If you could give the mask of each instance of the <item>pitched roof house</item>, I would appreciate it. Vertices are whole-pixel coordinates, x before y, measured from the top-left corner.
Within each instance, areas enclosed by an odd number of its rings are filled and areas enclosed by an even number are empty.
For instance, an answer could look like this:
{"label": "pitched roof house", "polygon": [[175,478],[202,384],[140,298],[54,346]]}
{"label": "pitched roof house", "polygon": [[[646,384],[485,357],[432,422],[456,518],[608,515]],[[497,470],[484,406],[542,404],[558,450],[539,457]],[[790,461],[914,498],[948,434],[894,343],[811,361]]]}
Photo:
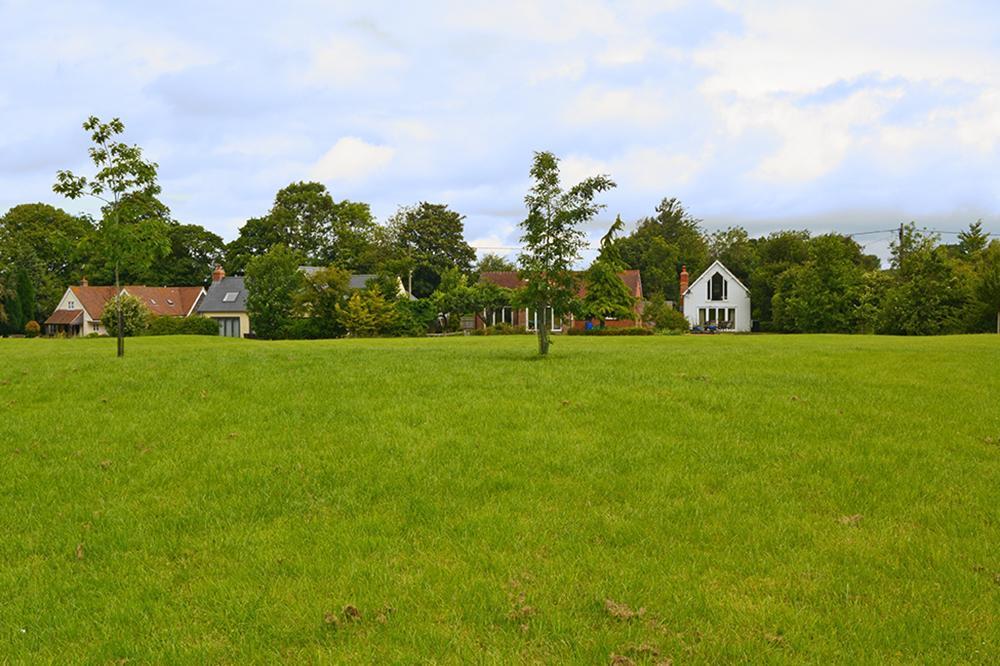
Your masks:
{"label": "pitched roof house", "polygon": [[715,261],[701,275],[688,285],[688,274],[685,265],[680,275],[680,287],[682,311],[692,327],[699,326],[716,326],[718,330],[725,331],[750,332],[752,327],[750,291],[734,274],[719,261]]}
{"label": "pitched roof house", "polygon": [[[115,297],[116,289],[112,286],[90,286],[84,278],[81,285],[68,287],[52,315],[45,321],[46,333],[50,335],[61,332],[70,336],[106,333],[100,321],[106,304]],[[155,316],[189,317],[206,291],[201,287],[150,287],[138,285],[122,286],[122,293],[138,297]]]}
{"label": "pitched roof house", "polygon": [[[515,308],[508,306],[499,309],[491,314],[483,313],[477,314],[475,324],[477,328],[503,323],[529,330],[537,330],[538,314],[533,308]],[[628,270],[618,274],[636,301],[636,310],[634,318],[619,320],[609,319],[605,324],[609,327],[632,327],[641,325],[641,317],[644,303],[640,270]],[[482,272],[479,280],[512,290],[522,288],[527,283],[518,276],[516,271]],[[581,320],[577,320],[572,316],[554,316],[550,309],[549,318],[552,322],[551,327],[552,332],[561,332],[565,326],[584,328],[587,322]],[[585,282],[581,279],[578,294],[579,299],[585,297],[587,292]],[[489,321],[484,320],[488,315]]]}
{"label": "pitched roof house", "polygon": [[241,338],[251,332],[249,317],[247,311],[247,290],[243,276],[226,276],[224,269],[217,265],[212,276],[212,282],[197,309],[199,315],[211,318],[218,323],[220,336]]}

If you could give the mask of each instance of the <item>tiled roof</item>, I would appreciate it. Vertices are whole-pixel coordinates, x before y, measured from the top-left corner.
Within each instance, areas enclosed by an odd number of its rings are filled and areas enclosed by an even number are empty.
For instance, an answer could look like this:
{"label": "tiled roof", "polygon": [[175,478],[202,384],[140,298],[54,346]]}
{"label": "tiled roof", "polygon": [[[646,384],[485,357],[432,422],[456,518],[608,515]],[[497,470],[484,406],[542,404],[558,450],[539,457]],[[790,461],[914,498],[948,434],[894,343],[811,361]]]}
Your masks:
{"label": "tiled roof", "polygon": [[[205,297],[198,306],[198,312],[246,312],[247,291],[244,276],[226,276],[212,284],[208,289]],[[237,294],[230,300],[226,300],[227,294]]]}
{"label": "tiled roof", "polygon": [[[525,283],[515,271],[502,271],[498,272],[483,272],[480,276],[480,281],[489,282],[508,289],[517,289],[523,287]],[[633,296],[641,301],[643,297],[640,270],[628,270],[618,274]],[[586,284],[581,280],[578,296],[582,298],[586,295]]]}
{"label": "tiled roof", "polygon": [[111,286],[72,286],[71,289],[82,307],[86,310],[90,317],[96,320],[100,318],[103,313],[105,303],[114,297],[115,293],[115,287]]}
{"label": "tiled roof", "polygon": [[83,310],[57,310],[43,323],[57,325],[69,325],[82,323]]}
{"label": "tiled roof", "polygon": [[191,310],[202,294],[202,287],[160,287],[128,286],[123,289],[129,294],[140,298],[149,308],[153,314],[163,316],[186,316]]}
{"label": "tiled roof", "polygon": [[[203,291],[201,287],[150,287],[133,285],[123,287],[123,292],[140,298],[154,315],[169,316],[186,316],[200,297]],[[72,291],[82,306],[93,319],[100,319],[106,303],[115,296],[115,288],[111,286],[71,286]]]}

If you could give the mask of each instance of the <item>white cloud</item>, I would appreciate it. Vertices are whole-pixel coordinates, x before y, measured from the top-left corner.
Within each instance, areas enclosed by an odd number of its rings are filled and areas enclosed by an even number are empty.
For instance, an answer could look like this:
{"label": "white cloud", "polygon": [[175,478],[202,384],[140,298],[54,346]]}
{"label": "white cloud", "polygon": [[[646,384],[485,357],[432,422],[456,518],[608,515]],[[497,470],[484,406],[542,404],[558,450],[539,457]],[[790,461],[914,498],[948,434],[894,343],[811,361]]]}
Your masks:
{"label": "white cloud", "polygon": [[563,114],[566,121],[574,125],[585,126],[606,123],[626,126],[655,127],[665,124],[670,116],[672,109],[663,91],[652,86],[611,88],[595,86],[591,86],[584,89],[569,102]]}
{"label": "white cloud", "polygon": [[341,180],[355,182],[362,181],[382,170],[392,161],[395,152],[392,147],[370,144],[357,137],[342,137],[318,161],[311,170],[311,177],[323,181]]}
{"label": "white cloud", "polygon": [[608,174],[617,184],[618,188],[633,192],[641,192],[659,194],[679,188],[691,182],[708,162],[707,156],[697,156],[664,149],[640,146],[629,148],[614,158],[602,160],[579,154],[570,155],[560,162],[561,179],[565,186],[570,186],[588,177],[600,174]]}
{"label": "white cloud", "polygon": [[946,80],[952,78],[981,83],[996,83],[1000,78],[995,62],[995,26],[976,13],[949,11],[951,5],[927,0],[843,0],[833,3],[792,0],[730,0],[726,3],[743,17],[745,33],[722,35],[694,53],[695,61],[713,72],[702,88],[708,92],[734,92],[751,97],[779,91],[808,92],[838,81],[854,79],[874,72],[886,77],[898,76],[913,80]]}
{"label": "white cloud", "polygon": [[379,80],[384,83],[386,78],[400,72],[406,65],[406,60],[402,55],[383,44],[372,43],[352,36],[338,35],[313,50],[310,67],[305,76],[307,82],[317,85],[348,86]]}

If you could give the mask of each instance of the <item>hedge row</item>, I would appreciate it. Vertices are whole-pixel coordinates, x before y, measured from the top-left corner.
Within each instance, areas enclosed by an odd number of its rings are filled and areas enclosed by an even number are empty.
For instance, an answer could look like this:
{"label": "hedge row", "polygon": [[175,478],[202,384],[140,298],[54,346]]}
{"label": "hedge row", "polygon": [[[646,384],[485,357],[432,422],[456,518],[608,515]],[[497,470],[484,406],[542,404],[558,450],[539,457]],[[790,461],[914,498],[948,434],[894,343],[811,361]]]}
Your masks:
{"label": "hedge row", "polygon": [[142,331],[141,335],[155,336],[172,335],[201,335],[212,336],[219,335],[219,323],[210,318],[198,316],[185,318],[165,316],[150,317],[149,325]]}
{"label": "hedge row", "polygon": [[602,336],[645,336],[654,335],[654,330],[650,328],[640,327],[618,327],[614,328],[593,328],[589,329],[571,328],[567,331],[567,335]]}

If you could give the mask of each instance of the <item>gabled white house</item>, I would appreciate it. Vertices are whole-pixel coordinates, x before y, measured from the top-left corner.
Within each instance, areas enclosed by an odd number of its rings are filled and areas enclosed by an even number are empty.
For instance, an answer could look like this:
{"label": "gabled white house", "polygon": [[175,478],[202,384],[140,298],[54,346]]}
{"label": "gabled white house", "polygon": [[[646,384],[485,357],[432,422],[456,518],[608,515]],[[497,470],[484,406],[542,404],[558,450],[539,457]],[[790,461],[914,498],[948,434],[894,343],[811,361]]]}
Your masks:
{"label": "gabled white house", "polygon": [[720,331],[750,332],[752,326],[750,292],[721,262],[716,261],[689,285],[686,267],[683,267],[680,280],[682,311],[692,327],[697,326],[716,325]]}

